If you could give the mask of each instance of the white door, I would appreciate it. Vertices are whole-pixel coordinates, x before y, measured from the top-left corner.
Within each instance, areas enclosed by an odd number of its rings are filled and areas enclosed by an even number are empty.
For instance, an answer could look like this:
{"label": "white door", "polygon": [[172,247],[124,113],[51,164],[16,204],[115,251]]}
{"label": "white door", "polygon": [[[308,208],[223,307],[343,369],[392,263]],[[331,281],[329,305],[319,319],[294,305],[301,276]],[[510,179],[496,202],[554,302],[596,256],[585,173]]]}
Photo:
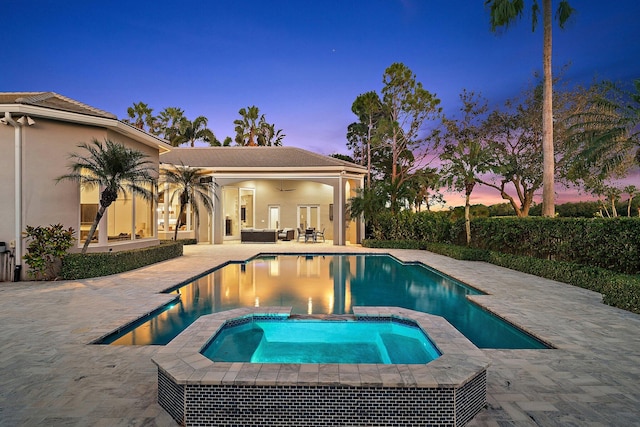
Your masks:
{"label": "white door", "polygon": [[269,206],[269,213],[268,217],[269,221],[269,228],[272,229],[280,229],[279,225],[280,217],[280,207],[278,206]]}

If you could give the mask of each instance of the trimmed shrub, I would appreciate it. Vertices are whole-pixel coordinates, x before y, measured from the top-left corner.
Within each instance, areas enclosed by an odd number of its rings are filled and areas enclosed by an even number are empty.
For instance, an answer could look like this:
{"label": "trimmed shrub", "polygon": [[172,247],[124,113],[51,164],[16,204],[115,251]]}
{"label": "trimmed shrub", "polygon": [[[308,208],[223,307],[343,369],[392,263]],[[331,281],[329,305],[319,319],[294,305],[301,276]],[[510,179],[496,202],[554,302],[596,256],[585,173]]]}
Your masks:
{"label": "trimmed shrub", "polygon": [[[595,266],[626,274],[635,274],[640,272],[640,220],[633,218],[602,219],[598,218],[549,218],[537,217],[523,218],[509,217],[507,218],[478,218],[471,221],[472,240],[471,247],[531,257],[579,263],[588,266]],[[451,225],[451,244],[465,244],[464,221],[458,221]]]}
{"label": "trimmed shrub", "polygon": [[426,249],[426,242],[414,240],[384,240],[370,239],[366,239],[362,241],[362,247],[373,248],[396,249],[418,249],[422,250]]}
{"label": "trimmed shrub", "polygon": [[181,241],[164,243],[156,246],[126,251],[116,252],[94,253],[83,254],[77,253],[67,255],[62,261],[61,278],[69,280],[103,276],[120,273],[181,256],[183,255],[183,245]]}
{"label": "trimmed shrub", "polygon": [[599,292],[603,295],[603,303],[640,314],[640,277],[618,273],[602,268],[582,265],[569,262],[535,258],[492,251],[442,244],[427,244],[427,250],[454,258],[463,260],[484,261],[500,266]]}
{"label": "trimmed shrub", "polygon": [[373,234],[380,240],[412,240],[430,242],[438,242],[449,241],[452,224],[447,217],[440,213],[427,211],[421,212],[413,212],[404,210],[394,216],[390,211],[381,212],[377,218],[377,227]]}

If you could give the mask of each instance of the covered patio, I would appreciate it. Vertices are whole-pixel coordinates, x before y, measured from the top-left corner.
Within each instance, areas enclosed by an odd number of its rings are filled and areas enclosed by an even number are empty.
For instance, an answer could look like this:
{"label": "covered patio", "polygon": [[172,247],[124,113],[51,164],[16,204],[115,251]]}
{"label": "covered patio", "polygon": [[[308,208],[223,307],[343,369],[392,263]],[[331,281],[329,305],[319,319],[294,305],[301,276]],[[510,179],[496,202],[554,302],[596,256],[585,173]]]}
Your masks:
{"label": "covered patio", "polygon": [[[200,243],[206,242],[216,244],[234,241],[242,241],[242,230],[269,230],[277,233],[287,229],[294,230],[294,240],[298,241],[301,233],[308,229],[321,233],[325,241],[332,241],[334,245],[356,244],[361,242],[364,232],[364,223],[358,218],[350,218],[347,208],[348,200],[357,194],[357,190],[363,186],[366,169],[355,164],[293,147],[210,147],[206,148],[177,148],[161,156],[160,161],[163,168],[181,164],[205,169],[215,185],[214,201],[215,207],[213,215],[204,215],[202,209],[199,221],[188,211],[185,230],[179,231],[179,237],[196,237]],[[175,219],[170,216],[176,209],[168,205],[168,201],[162,199],[159,208],[159,236],[172,235],[172,229],[164,230],[163,224],[171,224]]]}

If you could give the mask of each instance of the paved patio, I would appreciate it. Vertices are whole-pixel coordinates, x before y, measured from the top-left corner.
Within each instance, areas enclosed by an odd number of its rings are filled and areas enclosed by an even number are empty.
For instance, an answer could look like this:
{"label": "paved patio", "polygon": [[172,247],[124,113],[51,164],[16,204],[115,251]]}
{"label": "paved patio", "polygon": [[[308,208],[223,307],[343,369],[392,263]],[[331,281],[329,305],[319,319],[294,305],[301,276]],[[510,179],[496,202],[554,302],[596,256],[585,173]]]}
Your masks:
{"label": "paved patio", "polygon": [[[119,275],[79,281],[0,283],[0,426],[176,426],[175,422],[157,403],[157,371],[150,358],[159,350],[157,346],[135,347],[86,345],[103,334],[152,310],[170,299],[159,291],[229,260],[242,260],[261,252],[376,252],[355,246],[338,247],[328,244],[280,243],[276,245],[246,245],[236,244],[187,246],[183,257]],[[600,294],[483,263],[455,260],[424,251],[402,250],[384,250],[403,260],[420,261],[490,294],[474,297],[482,305],[553,344],[556,350],[483,350],[492,362],[488,372],[488,405],[468,426],[623,426],[640,425],[640,316],[603,305]]]}

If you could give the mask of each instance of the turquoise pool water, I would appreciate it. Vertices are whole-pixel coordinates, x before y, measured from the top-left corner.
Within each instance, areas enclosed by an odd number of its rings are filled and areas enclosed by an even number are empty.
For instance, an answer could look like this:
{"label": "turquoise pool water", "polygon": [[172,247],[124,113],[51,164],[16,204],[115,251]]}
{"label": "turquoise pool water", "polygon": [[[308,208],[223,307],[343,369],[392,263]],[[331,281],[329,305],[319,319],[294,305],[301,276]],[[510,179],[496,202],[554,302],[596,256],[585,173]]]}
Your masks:
{"label": "turquoise pool water", "polygon": [[216,362],[287,363],[361,363],[384,364],[425,364],[440,356],[439,352],[420,328],[393,322],[300,320],[258,321],[223,328],[201,353]]}
{"label": "turquoise pool water", "polygon": [[170,290],[179,297],[177,302],[165,307],[101,340],[102,344],[137,345],[166,344],[200,316],[240,307],[264,306],[292,306],[294,314],[350,314],[353,306],[397,306],[444,317],[479,348],[524,349],[547,348],[543,343],[471,302],[466,297],[480,292],[419,263],[405,264],[388,255],[309,254],[293,255],[262,255],[247,261],[230,263],[215,269],[193,281]]}

